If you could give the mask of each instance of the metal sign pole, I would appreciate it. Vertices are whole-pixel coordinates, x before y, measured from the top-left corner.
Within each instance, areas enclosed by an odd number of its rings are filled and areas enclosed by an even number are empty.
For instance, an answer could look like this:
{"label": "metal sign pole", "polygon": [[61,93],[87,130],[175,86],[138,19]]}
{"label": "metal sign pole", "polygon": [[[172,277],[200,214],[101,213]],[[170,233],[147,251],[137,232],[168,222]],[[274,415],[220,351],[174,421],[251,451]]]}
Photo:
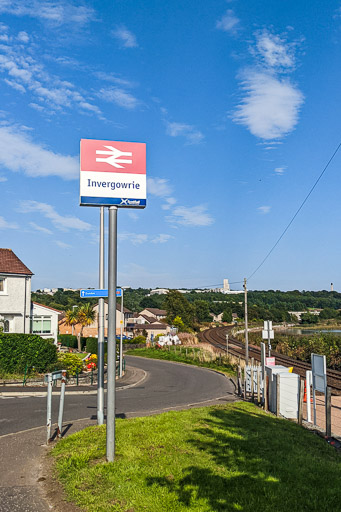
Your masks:
{"label": "metal sign pole", "polygon": [[117,206],[109,206],[109,233],[108,272],[108,342],[107,365],[107,411],[106,434],[106,457],[108,462],[113,462],[115,457],[115,400],[116,384],[115,380],[116,376],[116,298],[117,276]]}
{"label": "metal sign pole", "polygon": [[[104,422],[104,298],[100,298],[98,302],[99,307],[98,320],[98,359],[97,363],[98,371],[97,394],[97,421],[98,425],[102,425]],[[104,289],[104,207],[100,207],[100,232],[99,255],[99,288]]]}
{"label": "metal sign pole", "polygon": [[270,322],[268,319],[267,323],[268,339],[268,356],[271,357],[271,347],[270,330]]}
{"label": "metal sign pole", "polygon": [[61,438],[62,434],[63,413],[64,409],[64,404],[65,390],[67,374],[66,370],[62,370],[61,388],[60,395],[59,411],[58,418],[58,425],[57,434],[58,438]]}
{"label": "metal sign pole", "polygon": [[52,373],[47,374],[47,444],[49,443],[51,436],[52,416],[52,388],[53,384],[52,377]]}
{"label": "metal sign pole", "polygon": [[123,293],[123,288],[121,288],[121,313],[120,332],[120,360],[119,375],[121,379],[123,372],[123,332],[124,314],[123,297],[124,291]]}
{"label": "metal sign pole", "polygon": [[247,295],[247,282],[246,278],[244,278],[244,282],[245,300],[245,362],[247,366],[248,364],[249,356],[248,337],[248,314]]}

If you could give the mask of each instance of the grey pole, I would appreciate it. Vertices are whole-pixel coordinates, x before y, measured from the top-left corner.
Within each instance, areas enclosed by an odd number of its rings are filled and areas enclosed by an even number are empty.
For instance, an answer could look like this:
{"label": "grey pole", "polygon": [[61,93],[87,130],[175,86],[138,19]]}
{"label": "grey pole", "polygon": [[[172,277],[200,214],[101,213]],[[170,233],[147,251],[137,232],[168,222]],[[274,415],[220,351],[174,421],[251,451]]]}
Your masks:
{"label": "grey pole", "polygon": [[47,444],[49,443],[51,436],[52,416],[52,388],[53,384],[52,377],[52,373],[48,373],[50,374],[47,374]]}
{"label": "grey pole", "polygon": [[268,333],[268,356],[271,357],[271,347],[270,330],[270,323],[268,319],[267,323]]}
{"label": "grey pole", "polygon": [[115,380],[116,374],[116,298],[117,276],[117,207],[112,205],[109,209],[109,232],[108,271],[108,342],[107,365],[107,410],[106,433],[106,457],[108,462],[113,462],[115,457],[115,400],[116,384]]}
{"label": "grey pole", "polygon": [[57,434],[58,438],[61,438],[62,434],[63,413],[64,409],[64,404],[65,390],[67,373],[66,370],[62,370],[61,388],[60,395],[59,411],[58,418],[58,425]]}
{"label": "grey pole", "polygon": [[[98,370],[97,393],[97,421],[98,425],[102,425],[104,422],[104,298],[100,298],[98,304],[99,305],[98,312],[98,357],[97,366]],[[100,232],[99,255],[99,288],[104,290],[104,207],[100,207]]]}
{"label": "grey pole", "polygon": [[246,278],[244,278],[245,306],[245,357],[246,365],[248,365],[249,354],[248,343],[248,316],[247,297],[247,289]]}
{"label": "grey pole", "polygon": [[123,334],[124,316],[123,297],[124,292],[122,286],[121,289],[121,314],[120,333],[120,362],[119,375],[121,379],[123,372]]}

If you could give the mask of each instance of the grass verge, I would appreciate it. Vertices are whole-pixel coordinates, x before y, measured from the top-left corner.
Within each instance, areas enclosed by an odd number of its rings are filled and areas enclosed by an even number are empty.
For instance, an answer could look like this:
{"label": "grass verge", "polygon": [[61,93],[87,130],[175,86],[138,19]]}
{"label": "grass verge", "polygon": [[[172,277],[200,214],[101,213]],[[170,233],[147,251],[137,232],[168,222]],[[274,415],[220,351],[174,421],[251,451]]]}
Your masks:
{"label": "grass verge", "polygon": [[185,363],[207,368],[209,368],[223,372],[231,376],[236,374],[235,366],[230,363],[228,359],[224,358],[218,358],[214,360],[206,360],[211,357],[211,353],[207,353],[199,348],[188,348],[186,353],[186,347],[182,347],[180,353],[180,347],[172,346],[172,347],[160,349],[152,348],[154,347],[148,348],[134,349],[126,351],[125,354],[139,356],[156,359]]}
{"label": "grass verge", "polygon": [[66,491],[68,498],[89,512],[210,512],[225,511],[264,512],[311,511],[318,512],[339,510],[341,494],[339,482],[341,477],[341,459],[338,453],[318,437],[293,423],[268,415],[252,404],[240,402],[226,405],[175,412],[170,412],[151,417],[116,420],[116,456],[114,464],[105,462],[105,427],[90,427],[61,441],[52,451],[55,462],[56,473]]}

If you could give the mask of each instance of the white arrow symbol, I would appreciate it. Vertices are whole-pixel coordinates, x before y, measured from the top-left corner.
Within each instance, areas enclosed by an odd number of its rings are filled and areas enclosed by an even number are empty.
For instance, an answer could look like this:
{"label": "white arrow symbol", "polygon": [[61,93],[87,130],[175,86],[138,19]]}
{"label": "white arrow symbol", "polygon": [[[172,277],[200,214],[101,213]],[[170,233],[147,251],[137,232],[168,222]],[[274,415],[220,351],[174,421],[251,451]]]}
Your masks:
{"label": "white arrow symbol", "polygon": [[117,168],[125,168],[121,164],[125,163],[128,164],[132,164],[132,159],[126,159],[120,158],[123,156],[132,157],[132,152],[124,152],[117,149],[112,146],[105,146],[109,151],[100,150],[96,150],[96,154],[103,155],[110,155],[105,158],[96,158],[96,162],[104,162]]}

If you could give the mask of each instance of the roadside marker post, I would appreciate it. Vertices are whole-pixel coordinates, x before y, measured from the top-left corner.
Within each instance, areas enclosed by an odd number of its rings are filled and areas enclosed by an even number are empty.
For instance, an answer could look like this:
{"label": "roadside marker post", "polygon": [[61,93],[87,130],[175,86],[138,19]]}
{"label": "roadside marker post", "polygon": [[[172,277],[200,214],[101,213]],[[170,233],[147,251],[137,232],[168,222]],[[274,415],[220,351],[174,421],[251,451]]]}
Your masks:
{"label": "roadside marker post", "polygon": [[58,421],[58,426],[57,433],[58,437],[61,437],[62,422],[64,403],[65,390],[66,378],[66,370],[60,370],[45,375],[44,380],[47,384],[47,424],[46,422],[47,430],[47,445],[51,440],[52,416],[52,394],[53,386],[54,382],[61,379],[62,384],[61,387],[60,399]]}
{"label": "roadside marker post", "polygon": [[[107,410],[106,433],[106,455],[107,461],[112,462],[115,456],[115,402],[116,386],[115,382],[116,370],[116,297],[117,275],[117,208],[144,208],[146,204],[146,144],[142,143],[115,141],[93,140],[82,139],[80,146],[80,206],[86,206],[109,207],[108,264],[108,286],[107,295],[103,295],[104,289],[103,268],[100,272],[100,290],[92,290],[92,295],[87,295],[86,290],[81,290],[81,297],[91,296],[101,298],[108,297],[108,351],[107,374]],[[98,417],[101,421],[102,401],[98,396]],[[103,262],[103,252],[100,248],[100,267]],[[120,375],[122,372],[122,352],[120,358]],[[100,384],[99,392],[101,396],[102,388]]]}

